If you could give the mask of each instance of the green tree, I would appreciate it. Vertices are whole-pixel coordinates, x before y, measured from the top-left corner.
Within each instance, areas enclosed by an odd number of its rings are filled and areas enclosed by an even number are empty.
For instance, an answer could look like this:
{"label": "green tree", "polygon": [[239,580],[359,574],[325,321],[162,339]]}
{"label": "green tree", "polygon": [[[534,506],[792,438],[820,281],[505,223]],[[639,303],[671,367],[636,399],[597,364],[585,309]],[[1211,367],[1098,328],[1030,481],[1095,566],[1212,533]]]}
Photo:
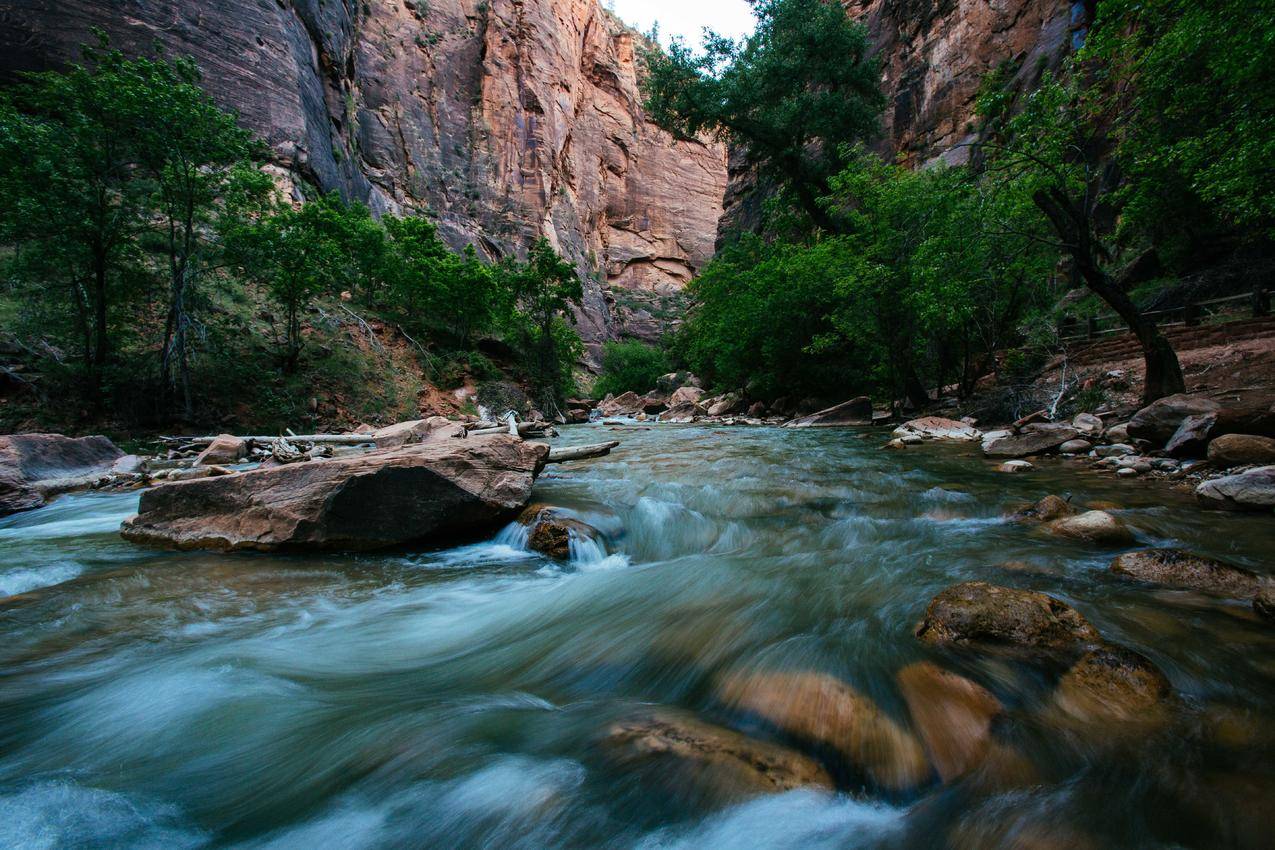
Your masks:
{"label": "green tree", "polygon": [[136,112],[129,106],[146,94],[147,81],[137,64],[127,61],[119,52],[84,48],[84,65],[74,65],[66,71],[25,75],[24,81],[0,94],[0,232],[6,242],[18,245],[25,268],[39,275],[51,297],[69,302],[93,396],[100,399],[103,369],[111,356],[111,311],[138,260],[136,238],[148,225],[150,187],[138,177],[140,151]]}
{"label": "green tree", "polygon": [[511,321],[515,338],[519,340],[526,356],[525,364],[537,405],[547,413],[556,412],[570,386],[570,366],[582,353],[579,337],[567,324],[574,321],[572,307],[580,305],[583,294],[581,281],[574,268],[561,258],[546,239],[540,238],[531,249],[526,262],[507,263],[500,270],[502,282],[513,305]]}
{"label": "green tree", "polygon": [[672,369],[667,353],[657,347],[631,340],[607,342],[603,348],[601,374],[594,388],[594,394],[600,397],[609,393],[617,395],[630,391],[644,393],[654,388],[659,378]]}
{"label": "green tree", "polygon": [[816,225],[833,234],[845,226],[819,202],[828,192],[830,179],[845,167],[844,145],[869,139],[876,134],[885,100],[879,88],[879,70],[870,54],[865,28],[847,17],[841,3],[831,0],[751,0],[758,23],[754,34],[738,43],[710,33],[699,55],[676,41],[667,54],[652,50],[646,57],[649,72],[643,84],[651,117],[670,132],[686,137],[709,132],[740,146],[761,178],[782,190]]}

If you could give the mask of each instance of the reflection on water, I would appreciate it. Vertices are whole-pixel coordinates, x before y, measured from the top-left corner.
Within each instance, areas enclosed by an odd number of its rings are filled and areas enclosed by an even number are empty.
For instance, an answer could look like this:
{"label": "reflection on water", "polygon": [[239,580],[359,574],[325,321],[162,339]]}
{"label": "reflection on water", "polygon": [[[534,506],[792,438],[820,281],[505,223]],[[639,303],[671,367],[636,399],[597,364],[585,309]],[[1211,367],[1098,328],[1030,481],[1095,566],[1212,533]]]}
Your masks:
{"label": "reflection on water", "polygon": [[[0,521],[0,718],[0,846],[315,848],[499,847],[768,848],[1089,846],[1271,846],[1270,803],[1275,783],[1275,738],[1269,714],[1275,692],[1275,635],[1242,603],[1123,583],[1105,572],[1113,553],[1055,539],[1003,518],[1010,509],[1050,492],[1119,503],[1143,545],[1181,545],[1268,573],[1275,548],[1275,518],[1199,513],[1184,496],[1059,465],[1021,476],[999,476],[967,447],[881,452],[877,434],[684,428],[625,433],[623,449],[606,459],[553,468],[537,486],[536,500],[562,507],[606,536],[606,543],[576,539],[567,563],[527,552],[525,533],[512,526],[488,541],[450,550],[311,557],[167,553],[132,547],[114,534],[137,495],[73,495],[39,511]],[[1009,710],[1006,734],[1030,766],[1032,779],[1009,788],[968,780],[884,797],[851,782],[835,794],[804,790],[722,803],[676,793],[655,774],[609,758],[601,736],[611,723],[656,706],[686,711],[763,739],[774,734],[727,712],[714,698],[714,681],[738,667],[823,672],[847,681],[905,726],[909,716],[894,682],[899,668],[926,658],[990,688]],[[1003,656],[940,653],[918,644],[911,632],[934,593],[967,578],[1042,590],[1075,605],[1109,639],[1148,655],[1168,676],[1184,704],[1180,720],[1160,734],[1115,744],[1051,724],[1043,711],[1058,673]],[[599,429],[582,426],[563,441],[595,442]]]}

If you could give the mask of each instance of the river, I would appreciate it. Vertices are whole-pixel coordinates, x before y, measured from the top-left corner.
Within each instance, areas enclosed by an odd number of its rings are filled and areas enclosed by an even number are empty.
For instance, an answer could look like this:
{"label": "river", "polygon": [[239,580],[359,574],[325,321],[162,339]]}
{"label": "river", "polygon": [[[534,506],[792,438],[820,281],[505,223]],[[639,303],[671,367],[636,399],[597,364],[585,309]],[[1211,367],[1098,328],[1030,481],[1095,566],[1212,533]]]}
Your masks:
{"label": "river", "polygon": [[[608,458],[551,468],[536,485],[536,500],[573,509],[609,536],[609,552],[583,547],[573,562],[555,563],[520,549],[517,533],[450,550],[294,557],[160,552],[122,542],[117,527],[136,508],[137,494],[81,494],[0,522],[0,744],[0,846],[43,848],[684,848],[1176,847],[1273,846],[1275,811],[1275,634],[1245,604],[1125,582],[1106,571],[1114,552],[1060,540],[1004,515],[1051,492],[1118,503],[1142,545],[1179,545],[1266,573],[1275,565],[1275,517],[1205,513],[1165,486],[1133,484],[1058,461],[1023,475],[1000,475],[971,448],[934,446],[885,453],[879,432],[680,427],[611,432],[581,425],[558,440],[566,445],[616,436],[624,446]],[[611,723],[652,706],[677,707],[716,724],[736,723],[713,697],[716,678],[732,669],[817,670],[847,681],[906,726],[894,673],[923,658],[960,672],[995,692],[1040,779],[1023,787],[988,793],[958,781],[890,795],[851,785],[835,793],[805,790],[711,804],[658,771],[636,770],[610,757],[601,737]],[[1165,672],[1184,704],[1173,728],[1114,749],[1038,722],[1054,674],[1004,656],[935,651],[912,634],[933,594],[967,578],[1044,591],[1075,606],[1110,640],[1142,652]],[[1028,841],[1053,829],[1084,836],[1089,843]]]}

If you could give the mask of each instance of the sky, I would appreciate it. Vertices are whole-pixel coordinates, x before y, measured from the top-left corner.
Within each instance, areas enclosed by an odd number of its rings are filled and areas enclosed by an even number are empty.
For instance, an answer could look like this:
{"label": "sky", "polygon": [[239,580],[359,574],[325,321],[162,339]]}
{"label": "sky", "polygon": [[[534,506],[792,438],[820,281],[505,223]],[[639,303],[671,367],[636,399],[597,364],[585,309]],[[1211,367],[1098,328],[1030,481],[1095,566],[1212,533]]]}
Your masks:
{"label": "sky", "polygon": [[682,35],[691,46],[699,46],[703,28],[707,27],[735,39],[752,31],[754,21],[748,3],[743,0],[612,0],[608,4],[621,19],[642,32],[648,32],[653,24],[659,21],[661,40],[666,43],[673,35]]}

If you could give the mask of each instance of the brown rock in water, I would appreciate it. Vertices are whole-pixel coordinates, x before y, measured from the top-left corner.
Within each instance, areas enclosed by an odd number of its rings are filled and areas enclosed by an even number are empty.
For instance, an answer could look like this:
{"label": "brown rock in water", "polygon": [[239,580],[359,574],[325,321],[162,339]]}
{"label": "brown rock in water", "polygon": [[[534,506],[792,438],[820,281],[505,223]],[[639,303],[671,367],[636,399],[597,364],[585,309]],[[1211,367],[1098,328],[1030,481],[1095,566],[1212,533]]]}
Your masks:
{"label": "brown rock in water", "polygon": [[195,466],[226,464],[234,464],[245,458],[248,453],[248,447],[245,441],[233,435],[227,434],[220,434],[196,457]]}
{"label": "brown rock in water", "polygon": [[947,783],[964,774],[982,762],[992,744],[991,733],[992,721],[1003,712],[1003,706],[991,693],[973,681],[928,662],[918,662],[900,670],[896,677],[899,688],[907,704],[912,720],[941,779]]}
{"label": "brown rock in water", "polygon": [[808,787],[831,789],[834,784],[827,772],[813,759],[783,747],[749,738],[732,730],[711,725],[680,712],[661,710],[648,715],[616,723],[606,731],[605,744],[610,755],[622,763],[639,764],[650,763],[676,781],[725,799],[731,799]]}
{"label": "brown rock in water", "polygon": [[571,540],[599,540],[603,537],[598,530],[583,522],[566,515],[559,508],[543,505],[532,505],[523,512],[518,521],[528,527],[528,548],[554,558],[565,560],[570,557]]}
{"label": "brown rock in water", "polygon": [[1232,434],[1218,437],[1209,443],[1207,449],[1208,460],[1215,466],[1222,468],[1254,464],[1258,465],[1275,464],[1275,439],[1252,435]]}
{"label": "brown rock in water", "polygon": [[925,642],[938,645],[957,644],[978,644],[1001,645],[1051,651],[1072,650],[1101,641],[1099,633],[1083,616],[1065,603],[1039,592],[1010,588],[975,581],[958,584],[943,591],[933,599],[916,631],[917,637]]}
{"label": "brown rock in water", "polygon": [[1134,543],[1134,535],[1122,521],[1106,511],[1088,511],[1081,514],[1055,520],[1047,526],[1050,532],[1056,535],[1099,545],[1122,546]]}
{"label": "brown rock in water", "polygon": [[50,498],[61,493],[90,486],[95,481],[111,473],[113,465],[125,454],[104,436],[72,438],[57,434],[13,434],[0,436],[0,516],[41,507]]}
{"label": "brown rock in water", "polygon": [[1009,435],[988,443],[983,447],[984,455],[990,458],[1019,458],[1052,452],[1067,443],[1076,439],[1080,434],[1069,425],[1057,424],[1053,425],[1028,425],[1019,434]]}
{"label": "brown rock in water", "polygon": [[980,809],[962,819],[951,832],[948,847],[952,850],[1099,850],[1100,845],[1073,825],[1065,822],[1059,816],[1051,819],[1041,813],[1033,812],[1018,813],[995,810],[986,811]]}
{"label": "brown rock in water", "polygon": [[856,426],[871,425],[873,420],[873,407],[870,397],[858,397],[843,403],[791,421],[784,426],[794,428]]}
{"label": "brown rock in water", "polygon": [[1043,522],[1051,522],[1055,520],[1073,515],[1075,511],[1068,501],[1056,495],[1048,495],[1032,506],[1014,514],[1013,518],[1018,520],[1033,519]]}
{"label": "brown rock in water", "polygon": [[1166,720],[1173,700],[1173,689],[1167,678],[1152,662],[1141,655],[1125,648],[1113,645],[1106,645],[1088,652],[1060,680],[1054,694],[1052,709],[1069,720],[1089,724],[1157,724]]}
{"label": "brown rock in water", "polygon": [[1173,548],[1158,548],[1126,553],[1117,557],[1109,567],[1112,572],[1142,581],[1173,587],[1241,598],[1252,598],[1264,584],[1255,573],[1214,559]]}
{"label": "brown rock in water", "polygon": [[622,416],[632,416],[643,411],[644,400],[633,391],[628,391],[620,395],[605,399],[597,406],[602,415],[607,417]]}
{"label": "brown rock in water", "polygon": [[163,485],[142,493],[138,515],[125,522],[120,533],[131,541],[184,549],[249,550],[307,549],[366,550],[478,532],[507,520],[528,503],[534,479],[544,466],[549,447],[499,435],[465,440],[443,440],[312,463],[294,464],[233,475]]}
{"label": "brown rock in water", "polygon": [[829,675],[811,672],[737,673],[724,678],[718,685],[717,696],[726,705],[759,718],[796,741],[833,751],[851,768],[864,774],[880,787],[891,790],[905,790],[919,785],[930,776],[930,769],[921,745],[913,735],[885,714],[870,700],[845,683]]}

